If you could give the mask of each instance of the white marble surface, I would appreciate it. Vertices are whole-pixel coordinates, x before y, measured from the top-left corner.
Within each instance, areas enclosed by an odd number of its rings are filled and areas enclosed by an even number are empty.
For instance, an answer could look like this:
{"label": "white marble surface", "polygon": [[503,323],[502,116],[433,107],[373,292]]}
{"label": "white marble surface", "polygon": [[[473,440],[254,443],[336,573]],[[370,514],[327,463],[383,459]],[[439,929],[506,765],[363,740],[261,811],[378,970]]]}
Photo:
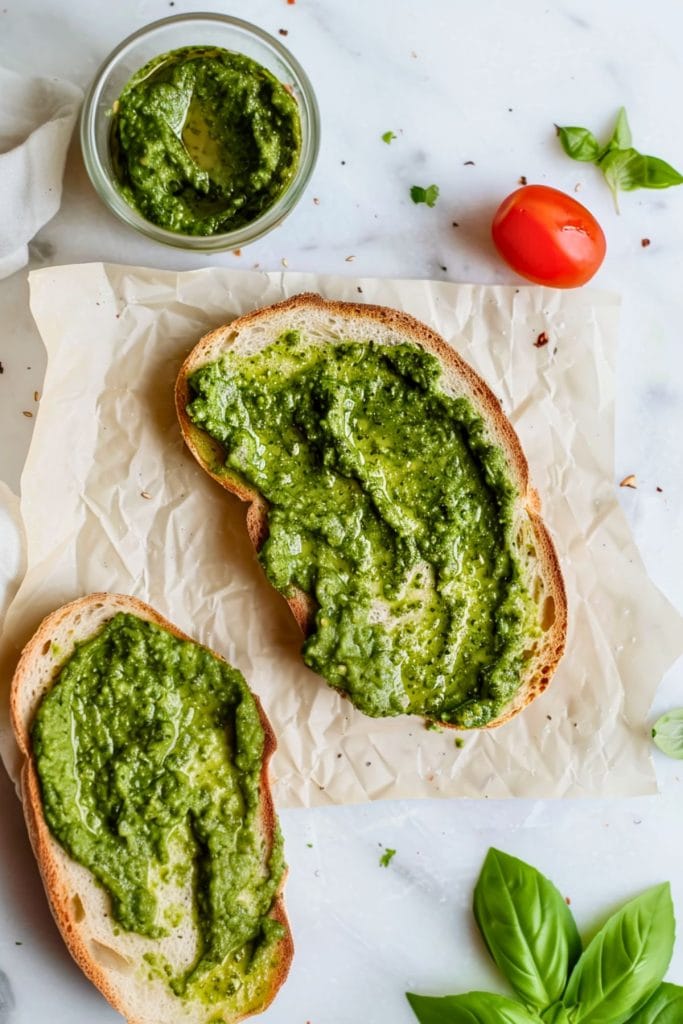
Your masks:
{"label": "white marble surface", "polygon": [[[619,105],[627,105],[637,146],[683,168],[683,130],[669,112],[683,89],[683,9],[673,2],[646,6],[631,0],[555,3],[451,0],[296,0],[247,0],[213,7],[250,19],[273,33],[286,28],[286,43],[310,72],[324,119],[322,148],[316,172],[301,205],[280,229],[236,255],[203,258],[159,247],[130,233],[102,208],[85,175],[77,143],[70,149],[62,210],[32,244],[32,266],[100,259],[183,269],[210,263],[295,269],[487,282],[514,282],[514,276],[495,258],[487,228],[495,206],[524,176],[577,194],[599,217],[608,236],[608,257],[594,283],[623,294],[623,316],[618,373],[616,480],[635,472],[639,489],[619,493],[651,575],[673,602],[683,609],[683,382],[681,271],[683,267],[683,189],[625,195],[619,218],[597,170],[565,159],[554,137],[552,122],[584,124],[605,133]],[[391,804],[283,814],[291,874],[288,900],[298,951],[291,977],[265,1019],[274,1024],[336,1024],[361,1019],[370,1024],[408,1024],[413,1018],[402,996],[406,988],[436,993],[502,984],[489,969],[469,915],[471,888],[489,844],[517,853],[547,871],[570,897],[581,926],[591,927],[619,900],[656,881],[671,879],[679,920],[683,919],[681,765],[658,757],[662,796],[614,803],[436,802]],[[71,963],[51,922],[10,785],[0,771],[0,968],[9,979],[10,997],[0,975],[0,1024],[91,1024],[119,1020]],[[157,17],[208,6],[188,0],[139,0],[119,5],[92,0],[0,0],[0,63],[20,71],[61,75],[85,86],[108,50],[130,31]],[[28,315],[25,270],[0,283],[0,477],[16,488],[33,423],[22,411],[35,411],[44,368],[41,346]],[[683,666],[676,667],[663,684],[654,711],[683,703]],[[411,204],[408,187],[438,183],[442,194],[434,210]],[[683,984],[683,941],[679,941],[669,977]],[[399,851],[388,869],[379,868],[380,843]],[[378,137],[391,128],[399,136],[390,147]]]}

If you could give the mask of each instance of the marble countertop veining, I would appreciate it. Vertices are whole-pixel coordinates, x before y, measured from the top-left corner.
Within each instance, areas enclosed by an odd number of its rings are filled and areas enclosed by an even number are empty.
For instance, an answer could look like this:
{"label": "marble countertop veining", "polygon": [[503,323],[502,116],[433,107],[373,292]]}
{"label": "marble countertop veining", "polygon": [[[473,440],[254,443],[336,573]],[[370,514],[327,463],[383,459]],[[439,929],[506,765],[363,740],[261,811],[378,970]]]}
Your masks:
{"label": "marble countertop veining", "polygon": [[[652,577],[673,602],[683,610],[683,296],[683,189],[624,194],[619,216],[597,169],[569,161],[559,149],[552,123],[583,124],[605,135],[620,104],[627,107],[637,147],[683,167],[683,134],[669,110],[683,89],[683,7],[666,2],[645,6],[635,0],[470,3],[465,0],[344,0],[233,0],[213,0],[212,9],[245,17],[284,39],[313,80],[322,112],[322,148],[315,173],[301,204],[279,229],[236,254],[201,257],[155,245],[129,232],[103,208],[89,184],[75,139],[67,163],[62,209],[31,244],[31,267],[99,259],[181,269],[212,264],[243,268],[310,270],[371,276],[429,277],[459,281],[516,283],[516,279],[495,256],[487,231],[494,208],[522,177],[574,193],[594,211],[608,235],[608,256],[593,284],[621,293],[623,308],[618,365],[615,481],[636,473],[639,488],[618,493]],[[487,847],[495,844],[545,869],[570,898],[581,927],[591,927],[621,900],[656,882],[671,879],[679,918],[683,922],[681,767],[656,754],[662,795],[616,802],[426,801],[290,812],[282,814],[291,870],[287,897],[298,950],[290,980],[263,1020],[275,1024],[340,1024],[361,1018],[369,1024],[409,1024],[413,1017],[402,995],[407,988],[436,994],[485,987],[504,991],[474,933],[470,913],[471,891]],[[72,964],[52,924],[10,784],[0,771],[0,1024],[90,1024],[120,1020]],[[61,75],[85,87],[103,58],[123,36],[157,17],[207,8],[205,0],[135,0],[123,5],[94,0],[1,0],[0,63],[26,73]],[[0,477],[16,489],[29,439],[44,369],[44,354],[28,311],[26,270],[0,283],[0,438]],[[683,702],[683,666],[672,669],[658,694],[655,712]],[[409,186],[435,182],[442,192],[434,210],[410,202]],[[669,977],[683,984],[683,943],[679,940]],[[386,846],[398,850],[387,869],[378,866]],[[379,136],[390,129],[398,136],[389,146]]]}

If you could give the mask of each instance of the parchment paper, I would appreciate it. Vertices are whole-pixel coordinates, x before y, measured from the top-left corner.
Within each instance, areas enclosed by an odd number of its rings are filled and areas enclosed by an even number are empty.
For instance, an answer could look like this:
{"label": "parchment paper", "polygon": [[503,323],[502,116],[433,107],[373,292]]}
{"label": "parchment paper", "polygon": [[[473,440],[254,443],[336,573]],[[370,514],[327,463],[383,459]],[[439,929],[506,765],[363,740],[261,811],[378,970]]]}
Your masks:
{"label": "parchment paper", "polygon": [[[96,264],[45,269],[31,274],[31,307],[50,357],[38,421],[22,481],[22,513],[28,541],[28,571],[7,616],[0,646],[2,755],[16,778],[17,756],[6,722],[7,686],[20,649],[46,613],[65,602],[97,589],[135,594],[240,668],[263,701],[280,743],[272,765],[276,800],[283,807],[389,798],[445,796],[490,797],[616,796],[655,791],[646,717],[658,680],[683,647],[682,620],[648,579],[616,500],[613,473],[613,376],[618,308],[616,297],[591,291],[565,292],[538,289],[210,270],[180,273]],[[383,303],[409,312],[431,324],[481,372],[501,399],[521,437],[563,566],[571,606],[567,653],[547,693],[500,730],[466,734],[462,750],[455,747],[453,732],[430,732],[416,717],[374,721],[358,712],[304,666],[298,654],[301,637],[285,603],[265,581],[245,532],[244,507],[203,473],[183,446],[173,408],[173,382],[183,358],[203,333],[244,312],[306,289],[331,297]],[[549,343],[533,345],[543,331]]]}

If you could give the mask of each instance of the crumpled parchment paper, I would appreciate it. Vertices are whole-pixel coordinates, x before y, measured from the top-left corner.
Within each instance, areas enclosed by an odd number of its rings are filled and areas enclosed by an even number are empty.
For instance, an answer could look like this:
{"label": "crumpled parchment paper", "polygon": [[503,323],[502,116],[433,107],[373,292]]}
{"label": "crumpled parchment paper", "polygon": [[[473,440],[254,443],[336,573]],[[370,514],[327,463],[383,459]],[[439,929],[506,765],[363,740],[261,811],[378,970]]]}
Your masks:
{"label": "crumpled parchment paper", "polygon": [[[615,497],[613,470],[613,388],[618,302],[611,294],[281,273],[270,274],[213,269],[180,273],[95,264],[44,269],[31,274],[31,307],[48,352],[48,368],[37,424],[22,481],[21,511],[28,541],[28,571],[7,615],[0,645],[0,749],[15,779],[18,759],[7,721],[7,689],[19,651],[45,614],[71,599],[99,589],[135,594],[241,669],[263,701],[280,743],[272,764],[275,797],[281,807],[395,798],[444,796],[507,797],[626,796],[656,790],[645,717],[661,675],[683,649],[682,620],[648,578]],[[463,748],[455,747],[453,731],[432,732],[417,718],[370,719],[353,708],[303,665],[298,653],[302,638],[284,601],[266,582],[246,535],[244,506],[205,475],[183,445],[174,413],[173,386],[180,363],[202,334],[244,312],[307,289],[340,299],[387,304],[408,311],[437,329],[491,384],[520,435],[563,566],[571,610],[567,652],[548,691],[510,723],[496,730],[464,734]],[[534,345],[544,331],[549,342]]]}

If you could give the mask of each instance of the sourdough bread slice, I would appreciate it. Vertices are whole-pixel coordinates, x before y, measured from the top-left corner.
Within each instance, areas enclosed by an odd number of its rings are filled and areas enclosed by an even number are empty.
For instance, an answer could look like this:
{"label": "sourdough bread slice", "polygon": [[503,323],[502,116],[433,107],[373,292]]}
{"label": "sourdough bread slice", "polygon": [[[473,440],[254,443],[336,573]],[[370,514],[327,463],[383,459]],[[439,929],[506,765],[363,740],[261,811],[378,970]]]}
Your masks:
{"label": "sourdough bread slice", "polygon": [[[229,351],[245,358],[263,350],[288,331],[300,331],[309,342],[325,346],[351,341],[391,346],[407,342],[420,347],[439,359],[442,371],[440,386],[449,397],[465,397],[484,422],[488,441],[502,451],[517,494],[514,510],[514,547],[528,591],[537,608],[540,633],[529,650],[521,683],[513,698],[486,727],[497,726],[510,719],[546,688],[564,651],[567,625],[567,601],[559,563],[550,535],[542,520],[539,496],[530,484],[528,466],[516,433],[487,384],[437,333],[411,316],[386,307],[325,300],[314,294],[302,294],[269,307],[259,309],[215,330],[203,337],[185,360],[176,382],[176,408],[184,439],[197,461],[219,484],[248,503],[246,522],[250,539],[258,552],[268,536],[268,505],[263,496],[226,468],[225,453],[220,444],[192,422],[186,410],[192,396],[189,379],[199,368],[218,360]],[[299,590],[285,596],[304,636],[313,629],[316,606],[312,596]]]}
{"label": "sourdough bread slice", "polygon": [[[97,592],[60,608],[45,619],[23,651],[13,679],[11,691],[11,717],[16,738],[24,758],[21,775],[22,799],[28,830],[53,915],[72,956],[113,1007],[131,1024],[205,1024],[221,1021],[232,1022],[262,1011],[272,1000],[287,976],[293,954],[293,943],[285,911],[280,884],[268,916],[283,926],[271,972],[257,1002],[234,1013],[225,1003],[210,1005],[199,999],[184,999],[174,994],[160,971],[150,971],[146,964],[161,956],[174,966],[191,964],[198,940],[187,922],[191,915],[192,889],[187,879],[173,892],[174,906],[182,905],[187,912],[181,925],[159,940],[121,929],[111,915],[111,899],[87,868],[71,858],[51,833],[44,815],[40,782],[31,740],[31,729],[37,709],[78,644],[95,636],[120,611],[152,624],[185,642],[191,639],[147,605],[133,597]],[[269,785],[268,765],[277,743],[258,699],[254,697],[264,736],[259,792],[259,827],[262,836],[264,863],[269,859],[278,828]]]}

